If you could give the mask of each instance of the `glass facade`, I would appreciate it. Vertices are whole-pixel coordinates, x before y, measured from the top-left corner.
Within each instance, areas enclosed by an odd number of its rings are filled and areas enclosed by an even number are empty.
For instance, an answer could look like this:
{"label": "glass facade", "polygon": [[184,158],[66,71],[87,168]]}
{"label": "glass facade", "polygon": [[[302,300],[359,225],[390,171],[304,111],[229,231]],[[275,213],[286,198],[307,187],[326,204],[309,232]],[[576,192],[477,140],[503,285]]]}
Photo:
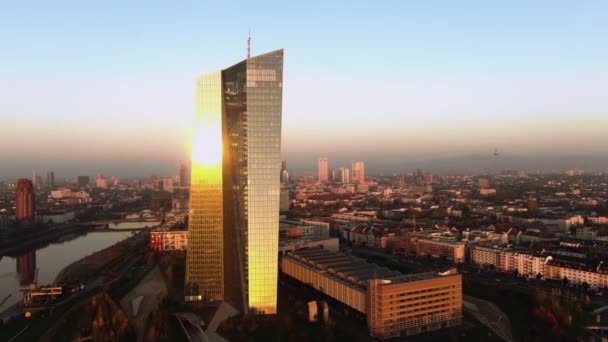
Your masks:
{"label": "glass facade", "polygon": [[221,72],[215,72],[198,78],[196,92],[196,113],[192,152],[188,245],[186,268],[185,291],[186,300],[223,300],[224,296],[223,235],[223,220],[222,143],[222,101]]}
{"label": "glass facade", "polygon": [[[191,265],[209,265],[210,261],[222,266],[223,279],[222,298],[204,296],[207,290],[202,279],[195,282],[201,286],[202,298],[225,300],[241,308],[257,313],[276,314],[278,271],[278,224],[280,192],[280,156],[283,50],[277,51],[250,58],[223,71],[201,77],[198,82],[197,93],[197,117],[221,117],[220,125],[214,120],[200,122],[221,127],[221,138],[216,139],[216,130],[201,130],[213,138],[208,147],[215,151],[214,142],[221,141],[222,145],[221,171],[218,171],[213,186],[195,188],[196,178],[196,141],[193,147],[193,157],[191,197],[191,213],[198,213],[200,208],[212,206],[199,201],[214,201],[213,224],[202,225],[191,216],[188,236],[212,239],[204,244],[190,245],[188,249],[186,284],[188,288]],[[217,241],[223,241],[222,249],[213,248],[216,257],[203,261],[198,259],[208,255],[192,249],[208,246],[217,246]],[[192,230],[215,230],[218,216],[222,216],[220,235],[201,234]],[[213,77],[213,86],[203,81]],[[216,173],[204,172],[204,179]],[[217,262],[217,256],[222,256],[223,261]],[[215,195],[202,195],[204,191]],[[218,197],[216,189],[222,189]],[[213,273],[214,278],[220,273]]]}
{"label": "glass facade", "polygon": [[255,311],[269,314],[276,313],[278,265],[278,248],[280,185],[280,174],[281,160],[280,156],[283,50],[247,59],[247,105],[248,127],[248,230],[247,238],[248,256],[248,306]]}

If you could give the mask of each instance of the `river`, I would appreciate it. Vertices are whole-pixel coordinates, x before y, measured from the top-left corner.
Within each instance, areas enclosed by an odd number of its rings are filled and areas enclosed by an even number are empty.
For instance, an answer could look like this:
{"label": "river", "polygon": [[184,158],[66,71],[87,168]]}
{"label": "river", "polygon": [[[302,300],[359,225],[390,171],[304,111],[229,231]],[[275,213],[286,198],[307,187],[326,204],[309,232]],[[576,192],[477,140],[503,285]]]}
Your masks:
{"label": "river", "polygon": [[15,258],[7,256],[3,256],[0,261],[0,313],[21,299],[21,294],[19,290],[24,286],[20,284],[26,285],[32,282],[38,268],[38,284],[43,285],[52,284],[60,271],[65,267],[82,258],[112,245],[131,236],[131,232],[123,231],[109,232],[89,232],[72,240],[56,242],[37,250],[32,250]]}

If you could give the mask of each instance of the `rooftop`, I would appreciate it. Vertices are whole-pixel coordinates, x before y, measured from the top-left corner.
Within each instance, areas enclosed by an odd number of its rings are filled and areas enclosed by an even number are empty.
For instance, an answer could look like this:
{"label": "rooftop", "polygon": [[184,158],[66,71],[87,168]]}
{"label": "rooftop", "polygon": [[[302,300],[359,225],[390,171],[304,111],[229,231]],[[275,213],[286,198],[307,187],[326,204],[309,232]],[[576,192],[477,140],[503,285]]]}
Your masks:
{"label": "rooftop", "polygon": [[374,263],[369,263],[362,259],[346,255],[341,253],[333,252],[320,248],[309,248],[288,253],[286,257],[293,259],[307,266],[328,274],[342,281],[361,288],[366,288],[368,280],[377,279],[381,279],[390,280],[390,284],[412,282],[428,280],[443,277],[440,274],[431,272],[405,275],[397,271],[391,270],[385,267],[380,267]]}

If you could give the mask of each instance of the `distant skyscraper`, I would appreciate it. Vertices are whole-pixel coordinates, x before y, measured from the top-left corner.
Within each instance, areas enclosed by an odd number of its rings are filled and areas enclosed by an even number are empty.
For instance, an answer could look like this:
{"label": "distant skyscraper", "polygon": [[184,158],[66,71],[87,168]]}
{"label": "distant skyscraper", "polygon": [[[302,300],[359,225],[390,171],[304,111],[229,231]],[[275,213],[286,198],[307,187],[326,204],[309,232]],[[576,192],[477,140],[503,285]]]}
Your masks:
{"label": "distant skyscraper", "polygon": [[96,187],[104,189],[107,188],[107,181],[105,177],[101,174],[97,174],[96,179]]}
{"label": "distant skyscraper", "polygon": [[164,178],[163,181],[163,190],[171,193],[174,191],[173,184],[173,179],[171,178]]}
{"label": "distant skyscraper", "polygon": [[179,175],[179,183],[180,187],[189,187],[190,185],[190,162],[183,162],[180,164]]}
{"label": "distant skyscraper", "polygon": [[365,173],[364,168],[365,170],[364,162],[362,161],[352,162],[352,181],[355,183],[364,183],[365,181]]}
{"label": "distant skyscraper", "polygon": [[276,314],[278,273],[278,242],[281,159],[280,155],[283,67],[283,50],[278,50],[248,59],[227,69],[204,75],[197,79],[195,132],[192,156],[192,164],[185,292],[187,300],[227,301],[246,312]]}
{"label": "distant skyscraper", "polygon": [[330,177],[332,181],[337,182],[335,181],[339,181],[339,175],[338,170],[332,169],[330,172],[331,177]]}
{"label": "distant skyscraper", "polygon": [[428,172],[424,174],[424,181],[427,183],[432,183],[433,181],[433,174],[430,172]]}
{"label": "distant skyscraper", "polygon": [[47,178],[46,183],[47,187],[54,188],[55,186],[55,177],[54,172],[50,171],[51,172],[47,172]]}
{"label": "distant skyscraper", "polygon": [[90,180],[89,176],[78,176],[77,178],[78,186],[80,187],[84,187],[89,184]]}
{"label": "distant skyscraper", "polygon": [[15,220],[19,223],[26,222],[33,223],[34,221],[35,206],[34,197],[34,187],[31,181],[27,179],[23,178],[18,180],[18,182],[15,196]]}
{"label": "distant skyscraper", "polygon": [[405,176],[402,174],[401,174],[398,181],[399,187],[404,187],[406,183]]}
{"label": "distant skyscraper", "polygon": [[289,182],[289,174],[286,167],[286,161],[282,161],[281,167],[281,171],[280,175],[281,179],[281,183],[286,184]]}
{"label": "distant skyscraper", "polygon": [[350,183],[350,170],[346,168],[341,168],[339,169],[340,177],[340,182],[343,183]]}
{"label": "distant skyscraper", "polygon": [[32,181],[31,181],[34,188],[39,187],[42,185],[42,176],[38,175],[37,174],[36,170],[34,170],[33,173]]}
{"label": "distant skyscraper", "polygon": [[323,157],[318,159],[318,179],[321,183],[322,182],[328,181],[329,169],[328,158]]}

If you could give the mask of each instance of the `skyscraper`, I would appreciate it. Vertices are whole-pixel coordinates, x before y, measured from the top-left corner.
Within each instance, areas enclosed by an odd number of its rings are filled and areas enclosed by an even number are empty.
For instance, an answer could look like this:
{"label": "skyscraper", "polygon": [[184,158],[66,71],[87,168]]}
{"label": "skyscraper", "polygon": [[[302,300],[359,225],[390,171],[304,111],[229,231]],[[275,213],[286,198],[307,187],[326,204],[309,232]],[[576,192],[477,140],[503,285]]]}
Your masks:
{"label": "skyscraper", "polygon": [[183,162],[180,164],[179,175],[179,183],[180,187],[189,187],[190,185],[190,169],[189,162]]}
{"label": "skyscraper", "polygon": [[352,181],[355,183],[364,183],[365,181],[365,174],[364,167],[365,169],[364,162],[362,161],[357,161],[352,163]]}
{"label": "skyscraper", "polygon": [[329,169],[328,158],[324,157],[318,159],[318,179],[320,182],[324,182],[328,181]]}
{"label": "skyscraper", "polygon": [[281,183],[283,184],[287,184],[289,181],[289,174],[286,167],[286,161],[282,161],[281,166],[281,171],[280,175]]}
{"label": "skyscraper", "polygon": [[204,75],[197,79],[196,102],[196,119],[192,153],[190,204],[185,289],[186,300],[227,301],[245,312],[276,314],[278,271],[278,239],[281,161],[280,154],[283,60],[283,49],[268,53],[249,58],[227,69]]}
{"label": "skyscraper", "polygon": [[350,170],[346,168],[341,168],[339,169],[340,181],[342,183],[350,183]]}
{"label": "skyscraper", "polygon": [[47,187],[54,188],[55,186],[55,177],[54,172],[50,171],[51,172],[47,172],[47,178],[46,183]]}
{"label": "skyscraper", "polygon": [[330,171],[330,180],[335,182],[338,181],[339,181],[339,177],[338,170],[332,169]]}
{"label": "skyscraper", "polygon": [[33,173],[32,181],[31,181],[34,188],[39,187],[42,185],[42,176],[38,175],[37,174],[36,170],[34,170]]}
{"label": "skyscraper", "polygon": [[162,186],[164,191],[172,193],[174,191],[173,184],[173,179],[171,178],[164,178],[162,184]]}
{"label": "skyscraper", "polygon": [[107,188],[107,181],[105,177],[101,174],[97,174],[96,179],[96,187],[104,189]]}
{"label": "skyscraper", "polygon": [[18,182],[15,197],[15,220],[19,223],[23,223],[28,222],[33,223],[34,221],[35,204],[34,201],[34,187],[31,181],[22,177]]}

